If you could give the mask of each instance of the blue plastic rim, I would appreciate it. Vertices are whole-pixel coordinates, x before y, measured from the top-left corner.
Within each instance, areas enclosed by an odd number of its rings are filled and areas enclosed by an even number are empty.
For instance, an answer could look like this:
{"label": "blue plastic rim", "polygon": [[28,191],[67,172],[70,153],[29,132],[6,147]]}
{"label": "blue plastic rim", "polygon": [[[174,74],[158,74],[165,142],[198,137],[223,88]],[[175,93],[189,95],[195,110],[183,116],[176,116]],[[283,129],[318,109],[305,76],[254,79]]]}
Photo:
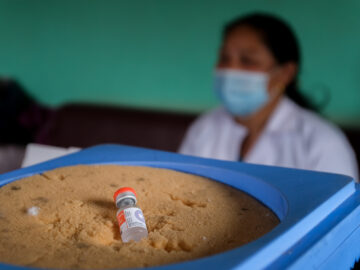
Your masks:
{"label": "blue plastic rim", "polygon": [[[148,269],[197,269],[204,268],[208,270],[217,269],[278,269],[278,265],[285,266],[311,262],[312,268],[322,265],[327,258],[338,250],[338,245],[344,241],[360,223],[360,210],[358,199],[359,195],[358,188],[350,177],[340,175],[247,164],[239,162],[232,162],[200,158],[134,147],[114,145],[104,145],[94,147],[63,157],[2,175],[0,175],[0,186],[25,177],[64,166],[104,164],[111,164],[152,167],[169,169],[201,176],[215,180],[246,192],[270,208],[279,218],[281,223],[268,233],[254,241],[233,250],[196,260],[158,267],[152,267]],[[339,232],[326,238],[336,224],[342,222],[350,213],[357,218],[352,217],[346,227],[336,228]],[[11,266],[0,263],[0,269],[30,269],[25,267]],[[324,245],[312,253],[310,247],[316,245],[321,246],[321,237],[325,238]],[[329,239],[334,242],[339,244],[329,245]],[[350,222],[359,219],[356,226]],[[299,266],[292,269],[304,269]],[[355,215],[359,212],[359,218]]]}

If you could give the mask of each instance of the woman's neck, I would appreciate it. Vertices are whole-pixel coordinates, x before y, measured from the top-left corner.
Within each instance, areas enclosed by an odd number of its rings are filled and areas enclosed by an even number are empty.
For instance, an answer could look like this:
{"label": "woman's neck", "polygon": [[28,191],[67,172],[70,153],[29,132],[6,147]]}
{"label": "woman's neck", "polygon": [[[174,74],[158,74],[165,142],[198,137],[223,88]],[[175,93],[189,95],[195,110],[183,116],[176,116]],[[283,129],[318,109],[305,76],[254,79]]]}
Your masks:
{"label": "woman's neck", "polygon": [[240,117],[236,116],[235,121],[240,124],[247,128],[248,132],[247,136],[244,140],[240,150],[240,156],[242,160],[244,159],[253,147],[261,134],[265,126],[271,115],[277,106],[282,97],[283,96],[279,96],[273,99],[257,112],[253,114],[248,117]]}

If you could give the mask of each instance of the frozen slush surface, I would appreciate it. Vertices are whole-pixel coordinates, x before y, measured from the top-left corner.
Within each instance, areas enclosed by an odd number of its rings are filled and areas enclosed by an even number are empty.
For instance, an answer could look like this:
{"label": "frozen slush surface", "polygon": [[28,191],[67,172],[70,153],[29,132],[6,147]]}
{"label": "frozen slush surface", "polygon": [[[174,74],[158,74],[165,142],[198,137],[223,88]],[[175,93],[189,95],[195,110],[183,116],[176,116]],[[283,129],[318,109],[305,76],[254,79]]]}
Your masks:
{"label": "frozen slush surface", "polygon": [[[60,168],[7,184],[0,189],[0,262],[35,267],[62,268],[113,268],[151,266],[190,260],[214,254],[243,245],[267,233],[280,222],[273,212],[245,193],[220,183],[198,176],[165,169],[112,165],[79,165]],[[130,186],[137,191],[139,205],[143,211],[149,232],[149,237],[137,243],[122,243],[115,215],[117,210],[112,198],[114,191],[123,186]],[[38,215],[29,215],[28,208],[37,207]]]}

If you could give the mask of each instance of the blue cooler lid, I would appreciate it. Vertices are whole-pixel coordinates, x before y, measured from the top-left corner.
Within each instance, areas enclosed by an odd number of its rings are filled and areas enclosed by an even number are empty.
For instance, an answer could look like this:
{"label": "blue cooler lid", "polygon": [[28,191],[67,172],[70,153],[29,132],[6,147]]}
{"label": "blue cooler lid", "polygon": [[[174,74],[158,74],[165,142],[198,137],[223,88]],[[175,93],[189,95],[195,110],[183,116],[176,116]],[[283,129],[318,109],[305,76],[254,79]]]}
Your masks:
{"label": "blue cooler lid", "polygon": [[[359,185],[354,182],[352,178],[342,175],[276,167],[207,159],[148,149],[117,145],[101,145],[86,149],[76,153],[8,173],[0,175],[0,186],[22,178],[60,167],[83,164],[112,164],[153,167],[170,169],[202,176],[221,182],[246,192],[260,201],[273,210],[280,220],[280,224],[271,231],[258,239],[240,247],[232,250],[196,260],[156,267],[152,267],[148,269],[234,269],[310,269],[331,269],[350,268],[360,254],[360,200]],[[4,264],[0,263],[0,269],[35,269]]]}

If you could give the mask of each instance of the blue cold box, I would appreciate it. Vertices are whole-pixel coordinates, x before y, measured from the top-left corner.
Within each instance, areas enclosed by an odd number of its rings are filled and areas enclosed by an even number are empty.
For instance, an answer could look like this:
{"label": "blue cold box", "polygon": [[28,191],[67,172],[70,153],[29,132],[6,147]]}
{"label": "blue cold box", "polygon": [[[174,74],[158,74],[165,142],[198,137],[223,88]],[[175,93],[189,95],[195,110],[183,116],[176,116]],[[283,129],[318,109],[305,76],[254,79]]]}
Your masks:
{"label": "blue cold box", "polygon": [[[350,177],[342,175],[291,169],[201,158],[141,148],[117,145],[101,145],[43,163],[4,174],[0,176],[0,187],[15,180],[60,167],[81,164],[111,164],[145,166],[170,169],[202,176],[210,178],[246,192],[254,197],[273,210],[280,220],[280,224],[268,233],[254,241],[235,249],[211,256],[191,261],[157,267],[151,267],[146,269],[167,269],[171,270],[190,269],[300,269],[350,269],[360,254],[360,197],[359,186]],[[0,263],[0,269],[36,269],[32,268],[14,266]]]}

